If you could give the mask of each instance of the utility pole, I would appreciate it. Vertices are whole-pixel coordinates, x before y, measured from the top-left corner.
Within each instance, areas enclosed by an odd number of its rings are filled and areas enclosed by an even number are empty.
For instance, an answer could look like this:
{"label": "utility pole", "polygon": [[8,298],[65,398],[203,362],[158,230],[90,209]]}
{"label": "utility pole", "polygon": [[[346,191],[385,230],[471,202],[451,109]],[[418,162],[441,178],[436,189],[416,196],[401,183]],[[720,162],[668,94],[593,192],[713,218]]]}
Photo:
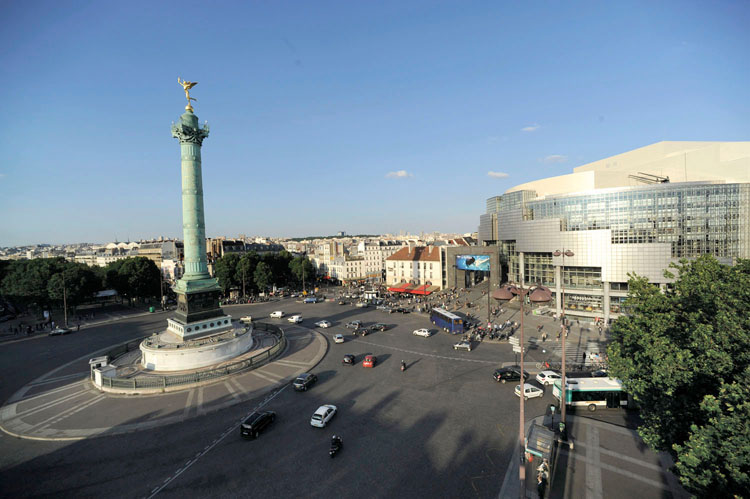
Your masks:
{"label": "utility pole", "polygon": [[246,276],[246,269],[244,265],[243,268],[243,282],[242,280],[243,288],[243,301],[246,297],[246,293],[245,284],[246,279],[245,274]]}

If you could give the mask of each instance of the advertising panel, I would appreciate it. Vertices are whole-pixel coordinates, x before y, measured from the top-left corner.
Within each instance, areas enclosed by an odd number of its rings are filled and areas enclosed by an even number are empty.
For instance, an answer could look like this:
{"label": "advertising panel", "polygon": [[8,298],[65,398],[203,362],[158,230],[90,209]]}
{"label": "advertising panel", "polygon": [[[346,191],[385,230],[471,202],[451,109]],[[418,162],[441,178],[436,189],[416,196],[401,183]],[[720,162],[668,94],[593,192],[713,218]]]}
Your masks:
{"label": "advertising panel", "polygon": [[490,271],[490,255],[456,255],[456,265],[458,269],[463,270]]}

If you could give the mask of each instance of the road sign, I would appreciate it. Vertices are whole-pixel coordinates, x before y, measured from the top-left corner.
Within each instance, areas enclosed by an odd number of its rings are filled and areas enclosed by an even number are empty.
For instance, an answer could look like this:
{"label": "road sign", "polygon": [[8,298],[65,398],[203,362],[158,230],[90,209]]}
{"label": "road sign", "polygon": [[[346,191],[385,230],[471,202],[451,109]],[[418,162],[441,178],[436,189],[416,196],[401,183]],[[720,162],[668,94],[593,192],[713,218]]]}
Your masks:
{"label": "road sign", "polygon": [[518,346],[519,344],[519,339],[514,337],[510,337],[512,338],[509,338],[509,342],[511,345]]}
{"label": "road sign", "polygon": [[513,352],[520,353],[521,351],[521,347],[519,346],[513,346],[512,348]]}

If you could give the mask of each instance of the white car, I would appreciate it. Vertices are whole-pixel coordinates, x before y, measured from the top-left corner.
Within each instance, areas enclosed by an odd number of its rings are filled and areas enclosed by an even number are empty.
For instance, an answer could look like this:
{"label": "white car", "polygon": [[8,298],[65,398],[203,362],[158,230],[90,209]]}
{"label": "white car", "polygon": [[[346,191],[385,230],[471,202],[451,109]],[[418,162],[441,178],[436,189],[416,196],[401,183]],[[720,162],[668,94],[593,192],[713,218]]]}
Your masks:
{"label": "white car", "polygon": [[324,328],[328,328],[332,325],[331,324],[330,322],[326,320],[323,320],[316,323],[314,324],[318,327]]}
{"label": "white car", "polygon": [[345,340],[343,335],[341,334],[336,334],[334,337],[334,342],[337,343],[344,343]]}
{"label": "white car", "polygon": [[[541,397],[544,395],[544,391],[542,389],[528,383],[524,383],[524,397],[526,401],[530,398]],[[515,395],[520,396],[520,385],[516,385],[515,390]]]}
{"label": "white car", "polygon": [[323,405],[318,408],[313,415],[310,422],[311,426],[317,427],[324,428],[331,419],[336,413],[338,407],[328,404],[330,405]]}
{"label": "white car", "polygon": [[431,336],[431,332],[427,329],[426,328],[422,328],[413,331],[413,335],[415,335],[425,337],[429,337]]}
{"label": "white car", "polygon": [[301,315],[292,315],[294,316],[290,316],[287,320],[292,323],[301,323],[303,320]]}
{"label": "white car", "polygon": [[251,323],[252,321],[252,317],[248,315],[248,316],[241,317],[239,320],[243,323]]}
{"label": "white car", "polygon": [[472,348],[471,343],[465,340],[460,342],[453,345],[453,349],[456,350],[462,349],[467,351],[470,352]]}
{"label": "white car", "polygon": [[284,312],[282,311],[275,311],[270,314],[271,319],[272,318],[283,318],[284,316]]}
{"label": "white car", "polygon": [[545,385],[550,385],[554,383],[554,381],[559,380],[563,377],[561,375],[559,372],[551,370],[545,370],[536,375],[536,379],[540,384]]}

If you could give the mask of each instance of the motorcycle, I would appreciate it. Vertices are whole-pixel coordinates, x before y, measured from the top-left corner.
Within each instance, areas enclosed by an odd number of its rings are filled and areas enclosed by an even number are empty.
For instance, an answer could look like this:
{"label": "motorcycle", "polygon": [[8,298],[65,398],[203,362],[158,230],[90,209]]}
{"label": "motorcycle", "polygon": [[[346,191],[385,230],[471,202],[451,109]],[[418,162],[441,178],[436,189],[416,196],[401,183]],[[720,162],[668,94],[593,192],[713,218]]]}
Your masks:
{"label": "motorcycle", "polygon": [[329,455],[331,458],[335,457],[335,454],[340,451],[343,445],[342,439],[341,438],[334,435],[332,438],[331,442],[331,446],[329,451]]}
{"label": "motorcycle", "polygon": [[401,364],[401,371],[404,372],[406,368],[406,366],[405,362],[402,361]]}

